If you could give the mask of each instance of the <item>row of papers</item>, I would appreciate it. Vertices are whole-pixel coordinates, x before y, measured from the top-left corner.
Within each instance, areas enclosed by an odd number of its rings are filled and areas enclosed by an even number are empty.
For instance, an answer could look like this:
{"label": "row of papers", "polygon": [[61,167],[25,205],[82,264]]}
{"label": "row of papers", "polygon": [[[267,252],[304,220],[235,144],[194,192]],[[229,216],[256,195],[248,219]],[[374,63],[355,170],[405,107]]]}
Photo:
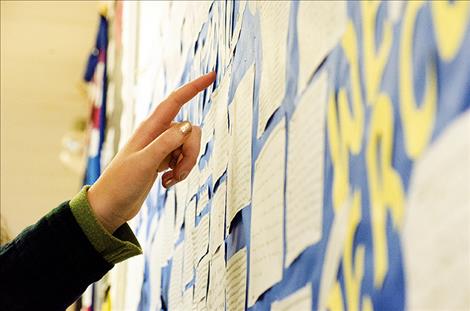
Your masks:
{"label": "row of papers", "polygon": [[[301,97],[289,123],[289,132],[286,131],[286,119],[282,119],[272,129],[262,147],[254,164],[253,183],[251,179],[252,161],[252,105],[243,105],[242,99],[252,97],[255,71],[254,64],[246,72],[235,93],[227,115],[227,109],[220,109],[225,113],[217,113],[218,109],[228,107],[220,102],[219,92],[213,98],[212,109],[217,109],[215,113],[213,136],[214,143],[213,158],[220,154],[218,148],[226,151],[228,164],[226,177],[218,180],[216,189],[209,195],[208,187],[200,186],[206,184],[207,178],[198,179],[195,173],[187,181],[168,191],[164,211],[159,224],[163,229],[160,233],[164,240],[162,250],[173,256],[163,256],[168,260],[172,257],[169,296],[169,307],[184,305],[184,289],[194,291],[193,300],[198,307],[216,310],[227,304],[228,310],[238,310],[236,306],[253,305],[263,293],[282,279],[284,267],[288,267],[306,248],[320,240],[322,229],[322,196],[324,121],[323,115],[325,110],[327,79],[326,74],[321,74]],[[250,257],[247,263],[246,248],[238,252],[225,263],[225,239],[230,231],[230,225],[236,214],[251,204]],[[217,144],[218,129],[223,131],[223,137],[228,136],[223,147]],[[225,171],[221,169],[218,175],[212,164],[210,174],[214,182]],[[226,119],[230,116],[230,128],[225,129]],[[178,243],[180,229],[184,234],[183,240]],[[286,238],[283,233],[284,221],[286,225]],[[283,190],[285,183],[287,191],[285,196]],[[247,265],[251,274],[246,275]],[[290,140],[286,151],[286,139]],[[174,251],[170,250],[173,245],[177,245]],[[284,220],[284,201],[286,211]],[[218,127],[219,122],[225,125]]]}
{"label": "row of papers", "polygon": [[[314,71],[338,41],[345,24],[345,5],[341,2],[299,2],[295,31],[298,35],[299,59],[298,94],[292,116],[283,116],[269,122],[284,101],[287,85],[290,25],[292,3],[286,1],[246,2],[208,2],[161,3],[155,8],[149,1],[142,4],[145,18],[155,25],[150,15],[155,14],[161,17],[157,27],[160,39],[151,39],[152,48],[164,47],[156,56],[162,60],[154,64],[151,51],[140,49],[139,65],[141,70],[136,81],[144,90],[150,78],[156,81],[155,91],[160,93],[178,84],[183,74],[191,79],[214,67],[217,56],[221,65],[217,88],[207,94],[205,101],[201,94],[184,107],[180,117],[202,125],[200,158],[197,165],[183,182],[164,192],[164,207],[150,222],[150,234],[145,235],[146,230],[139,231],[149,265],[150,285],[150,305],[152,309],[162,307],[160,296],[166,296],[168,310],[244,310],[254,305],[262,294],[282,280],[284,271],[310,246],[318,242],[322,236],[323,170],[327,76],[324,71],[312,79]],[[252,61],[235,86],[232,82],[234,53],[245,53],[236,49],[238,38],[243,35],[243,20],[246,16],[259,19],[261,62]],[[231,233],[237,216],[246,208],[251,216],[249,244],[228,256],[226,241]],[[312,309],[312,285],[307,284],[288,296],[272,303],[271,310],[297,310]],[[136,279],[134,273],[143,274],[143,258],[128,266],[127,279],[135,278],[132,287],[143,282],[143,276]],[[135,114],[144,116],[149,96],[156,100],[158,95],[148,94],[135,102]],[[130,291],[125,307],[132,310],[140,303],[136,291]],[[205,40],[193,51],[191,42],[197,41],[203,35]],[[183,65],[186,59],[192,60],[188,76]],[[141,37],[152,35],[141,28],[147,26],[142,22],[140,26]],[[257,90],[259,94],[258,105],[253,104]],[[162,288],[164,278],[169,286],[164,292]],[[238,7],[236,14],[226,14],[234,9]],[[314,26],[317,30],[313,36],[310,29]],[[194,53],[190,59],[184,53]],[[312,21],[311,14],[315,14],[316,20]]]}

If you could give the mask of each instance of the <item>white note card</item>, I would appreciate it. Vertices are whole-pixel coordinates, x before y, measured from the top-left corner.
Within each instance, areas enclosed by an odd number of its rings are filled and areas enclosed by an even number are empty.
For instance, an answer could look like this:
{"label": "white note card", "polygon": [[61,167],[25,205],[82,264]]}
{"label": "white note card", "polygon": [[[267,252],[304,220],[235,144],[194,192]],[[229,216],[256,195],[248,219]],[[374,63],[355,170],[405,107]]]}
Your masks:
{"label": "white note card", "polygon": [[250,237],[251,241],[250,250],[250,263],[248,307],[252,306],[260,295],[282,279],[283,237],[283,216],[284,190],[285,138],[285,122],[283,118],[275,127],[267,139],[255,163],[255,167],[252,204],[251,227]]}
{"label": "white note card", "polygon": [[308,284],[282,300],[273,302],[271,306],[271,311],[300,311],[304,310],[306,311],[312,309],[312,287],[310,282]]}
{"label": "white note card", "polygon": [[231,71],[228,69],[220,85],[217,90],[217,96],[214,97],[215,113],[215,123],[214,144],[213,155],[214,159],[212,175],[214,184],[220,176],[225,172],[228,160],[228,139],[229,135],[228,130],[228,95],[230,83]]}
{"label": "white note card", "polygon": [[230,146],[230,158],[227,177],[228,181],[227,206],[227,215],[226,224],[228,232],[230,224],[236,213],[249,203],[251,196],[251,175],[252,153],[251,149],[252,143],[252,130],[253,108],[252,104],[254,80],[254,65],[251,65],[245,74],[237,88],[232,102],[230,106],[231,125]]}
{"label": "white note card", "polygon": [[201,260],[197,266],[196,272],[195,287],[194,301],[197,303],[206,298],[207,287],[208,283],[209,261],[209,256],[204,256]]}
{"label": "white note card", "polygon": [[287,1],[266,1],[257,3],[260,18],[260,22],[262,45],[262,59],[261,76],[259,92],[259,113],[257,137],[260,137],[264,130],[270,117],[281,104],[285,93],[286,83],[287,37],[291,2]]}
{"label": "white note card", "polygon": [[241,311],[245,310],[246,292],[247,263],[246,247],[237,252],[229,259],[227,263],[226,276],[226,303],[227,311]]}
{"label": "white note card", "polygon": [[407,294],[406,309],[413,310],[470,310],[470,146],[470,111],[466,111],[446,128],[414,164],[405,210],[406,214],[402,235],[405,270],[407,278]]}
{"label": "white note card", "polygon": [[198,200],[196,214],[198,215],[202,214],[201,213],[207,205],[209,201],[209,191],[208,186],[203,186],[200,191]]}
{"label": "white note card", "polygon": [[163,214],[161,218],[161,224],[163,228],[162,233],[163,242],[162,249],[160,250],[163,254],[165,260],[169,260],[173,254],[174,248],[175,236],[177,232],[174,227],[175,217],[175,199],[173,191],[169,191]]}
{"label": "white note card", "polygon": [[224,227],[225,215],[226,197],[226,193],[227,185],[225,181],[220,183],[213,197],[210,215],[210,241],[209,246],[210,250],[210,254],[213,254],[222,243],[224,243]]}
{"label": "white note card", "polygon": [[203,122],[201,137],[201,148],[205,148],[206,144],[209,142],[213,135],[214,130],[215,118],[215,106],[213,102],[211,102],[211,105],[209,109],[204,117]]}
{"label": "white note card", "polygon": [[150,287],[152,294],[150,298],[150,302],[151,310],[157,310],[161,309],[161,301],[160,297],[161,293],[161,268],[163,265],[164,260],[163,257],[163,253],[161,252],[163,239],[161,239],[162,227],[158,226],[156,232],[155,239],[152,244],[150,252],[150,261],[152,263],[149,267],[149,279]]}
{"label": "white note card", "polygon": [[207,253],[209,242],[209,214],[205,214],[201,219],[199,223],[195,229],[195,234],[193,234],[193,244],[195,248],[195,266],[203,256]]}
{"label": "white note card", "polygon": [[182,310],[192,310],[193,308],[194,293],[194,289],[192,286],[184,291],[182,301],[183,301],[182,306],[183,306]]}
{"label": "white note card", "polygon": [[176,193],[176,206],[175,227],[175,231],[178,233],[175,235],[178,235],[182,226],[184,222],[184,215],[186,206],[188,190],[188,184],[187,179],[183,181],[178,183],[174,186]]}
{"label": "white note card", "polygon": [[295,110],[289,123],[289,138],[287,162],[286,219],[286,267],[290,265],[304,249],[320,240],[322,231],[323,185],[323,169],[325,137],[325,113],[327,86],[327,76],[325,72],[318,77],[302,96]]}
{"label": "white note card", "polygon": [[183,284],[185,285],[189,283],[193,279],[194,255],[194,238],[193,238],[195,223],[196,202],[194,198],[188,205],[185,214],[185,232],[184,230],[185,235],[184,242],[183,240],[184,246],[183,273]]}
{"label": "white note card", "polygon": [[225,248],[223,244],[211,258],[210,263],[209,282],[209,286],[207,302],[207,306],[209,310],[225,310]]}
{"label": "white note card", "polygon": [[300,92],[305,88],[312,74],[331,50],[337,45],[345,29],[347,19],[346,4],[344,1],[299,1],[297,24],[299,55],[299,75],[298,88]]}
{"label": "white note card", "polygon": [[169,309],[173,310],[177,310],[181,305],[183,301],[182,296],[182,273],[183,265],[182,261],[183,257],[183,246],[181,242],[175,249],[173,258],[172,262],[170,280],[168,299]]}

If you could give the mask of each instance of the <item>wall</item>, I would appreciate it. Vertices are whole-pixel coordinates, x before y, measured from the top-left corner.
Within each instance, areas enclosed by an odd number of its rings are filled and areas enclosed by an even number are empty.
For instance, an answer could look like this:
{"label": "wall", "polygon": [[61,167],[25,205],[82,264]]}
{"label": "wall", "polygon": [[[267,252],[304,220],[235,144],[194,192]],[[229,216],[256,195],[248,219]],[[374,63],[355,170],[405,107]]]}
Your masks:
{"label": "wall", "polygon": [[33,223],[60,203],[71,198],[81,187],[81,176],[61,165],[59,159],[62,138],[67,131],[71,130],[76,119],[88,116],[88,108],[86,96],[82,90],[81,81],[86,58],[93,43],[98,17],[98,4],[92,1],[63,3],[57,2],[32,2],[2,1],[1,6],[1,217],[7,224],[13,237],[27,226]]}
{"label": "wall", "polygon": [[118,310],[192,309],[235,310],[376,309],[380,310],[469,308],[469,243],[470,185],[469,106],[470,63],[465,51],[470,48],[469,3],[385,2],[359,3],[323,2],[214,2],[124,3],[122,60],[123,90],[122,143],[135,127],[172,89],[210,70],[218,72],[215,85],[186,105],[176,120],[188,119],[204,128],[199,162],[186,181],[167,191],[157,181],[139,215],[131,223],[144,249],[144,254],[118,266],[110,275],[111,299]]}

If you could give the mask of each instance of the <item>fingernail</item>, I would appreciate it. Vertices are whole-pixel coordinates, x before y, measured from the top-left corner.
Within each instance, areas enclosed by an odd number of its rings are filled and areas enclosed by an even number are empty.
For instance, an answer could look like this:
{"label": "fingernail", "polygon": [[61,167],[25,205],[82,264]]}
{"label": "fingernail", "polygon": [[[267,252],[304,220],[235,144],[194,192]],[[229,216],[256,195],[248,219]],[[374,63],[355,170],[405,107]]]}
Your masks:
{"label": "fingernail", "polygon": [[186,136],[187,135],[191,132],[192,128],[191,122],[185,121],[179,124],[179,128],[182,134]]}
{"label": "fingernail", "polygon": [[188,172],[186,171],[184,171],[180,173],[179,178],[180,181],[186,178],[188,174]]}
{"label": "fingernail", "polygon": [[168,188],[174,185],[177,182],[172,178],[169,179],[164,182],[164,186],[167,188]]}

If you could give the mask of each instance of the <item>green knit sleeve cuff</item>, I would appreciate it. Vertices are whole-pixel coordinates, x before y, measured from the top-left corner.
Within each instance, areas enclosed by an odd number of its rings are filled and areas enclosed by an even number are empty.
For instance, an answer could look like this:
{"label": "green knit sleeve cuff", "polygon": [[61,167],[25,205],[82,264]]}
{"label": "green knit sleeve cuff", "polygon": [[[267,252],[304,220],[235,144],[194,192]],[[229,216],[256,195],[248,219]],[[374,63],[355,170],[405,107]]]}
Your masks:
{"label": "green knit sleeve cuff", "polygon": [[76,220],[91,243],[98,252],[110,263],[115,264],[134,256],[142,254],[142,250],[140,245],[128,224],[126,223],[121,226],[111,235],[99,222],[96,218],[91,208],[87,198],[87,192],[90,186],[85,186],[69,203],[72,212]]}

